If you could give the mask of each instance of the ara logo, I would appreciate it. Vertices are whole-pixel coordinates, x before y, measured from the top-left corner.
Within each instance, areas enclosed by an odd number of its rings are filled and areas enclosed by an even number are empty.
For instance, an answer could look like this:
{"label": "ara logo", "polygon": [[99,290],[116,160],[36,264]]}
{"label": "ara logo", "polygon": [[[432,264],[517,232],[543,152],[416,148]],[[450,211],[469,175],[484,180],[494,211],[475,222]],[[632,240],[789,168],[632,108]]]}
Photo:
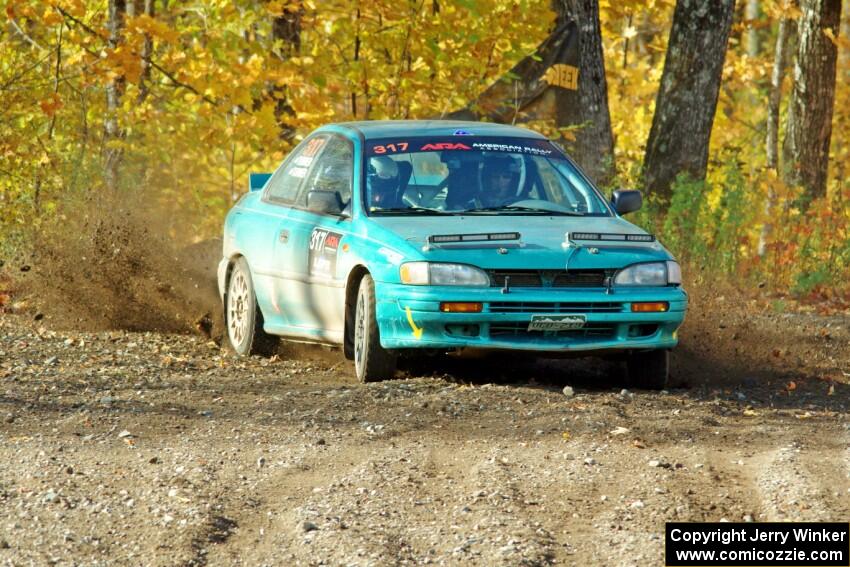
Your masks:
{"label": "ara logo", "polygon": [[462,143],[441,142],[439,143],[428,143],[421,147],[420,151],[447,150],[471,150],[470,147]]}

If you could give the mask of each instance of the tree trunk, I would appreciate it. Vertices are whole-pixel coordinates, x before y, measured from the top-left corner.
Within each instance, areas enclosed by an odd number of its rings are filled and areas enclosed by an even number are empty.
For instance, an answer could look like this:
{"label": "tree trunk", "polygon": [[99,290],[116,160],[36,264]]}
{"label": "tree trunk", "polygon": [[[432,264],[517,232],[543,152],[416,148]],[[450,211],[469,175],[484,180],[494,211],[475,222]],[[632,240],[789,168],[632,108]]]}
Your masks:
{"label": "tree trunk", "polygon": [[475,120],[484,117],[495,122],[514,123],[521,116],[525,119],[553,119],[559,128],[578,126],[575,142],[565,142],[577,162],[594,181],[601,184],[607,183],[613,170],[613,145],[600,31],[597,0],[554,0],[558,15],[555,27],[533,56],[526,57],[511,69],[511,79],[503,78],[494,83],[466,108],[449,114],[445,118]]}
{"label": "tree trunk", "polygon": [[790,100],[783,150],[783,171],[786,182],[804,187],[806,202],[825,195],[826,191],[835,89],[837,48],[825,32],[829,30],[838,35],[842,0],[802,0],[800,6],[802,15],[798,23],[798,36],[796,60],[794,66],[794,84]]}
{"label": "tree trunk", "polygon": [[[850,85],[850,47],[845,43],[844,48],[839,50],[838,73],[837,81],[838,85]],[[844,5],[842,22],[840,28],[841,35],[845,40],[850,39],[850,0],[845,0]],[[843,180],[849,173],[848,168],[850,165],[844,160],[838,159],[833,162],[835,166],[834,174],[836,179]],[[839,144],[835,149],[835,155],[846,155],[849,142],[846,136],[839,136],[836,140]],[[845,110],[842,115],[847,116],[847,110]]]}
{"label": "tree trunk", "polygon": [[760,12],[759,5],[759,0],[747,0],[745,8],[745,17],[749,22],[749,27],[746,33],[746,52],[749,57],[757,57],[760,50],[760,45],[758,29],[755,23],[758,20]]}
{"label": "tree trunk", "polygon": [[[841,35],[846,38],[850,38],[850,0],[845,0],[844,13],[845,15],[840,26],[841,30]],[[844,48],[846,49],[841,50],[841,55],[839,63],[839,67],[844,70],[844,74],[847,80],[850,80],[850,49]]]}
{"label": "tree trunk", "polygon": [[[782,83],[784,78],[788,52],[795,25],[795,22],[787,17],[782,17],[779,23],[777,35],[768,101],[767,129],[766,142],[766,167],[778,172],[778,145]],[[765,205],[765,216],[766,220],[761,232],[758,247],[758,255],[763,257],[772,229],[773,204],[776,198],[775,192],[770,185]],[[796,0],[785,0],[785,7],[787,8],[794,4]]]}
{"label": "tree trunk", "polygon": [[[151,58],[153,50],[153,42],[150,34],[145,34],[141,57],[142,73],[140,79],[139,90],[137,102],[141,103],[145,101],[149,93],[149,84],[151,73]],[[144,0],[144,14],[151,18],[155,18],[155,0]]]}
{"label": "tree trunk", "polygon": [[[275,53],[282,62],[299,53],[301,45],[301,24],[303,13],[303,6],[299,5],[297,9],[291,10],[287,7],[282,15],[275,17],[272,23],[272,38],[273,42],[281,41],[281,48]],[[281,132],[281,138],[289,139],[295,132],[287,123],[294,113],[293,109],[288,100],[288,92],[285,86],[276,85],[273,89],[273,95],[276,101],[275,106],[275,116]]]}
{"label": "tree trunk", "polygon": [[[124,79],[121,75],[111,81],[106,87],[107,114],[104,125],[105,133],[105,165],[104,174],[107,187],[112,191],[118,190],[118,171],[121,154],[120,148],[113,146],[121,138],[121,130],[118,122],[117,113],[121,103],[121,99],[124,89]],[[108,44],[111,49],[117,48],[123,41],[122,35],[127,11],[127,0],[108,0]]]}
{"label": "tree trunk", "polygon": [[612,179],[614,160],[614,145],[610,118],[599,13],[599,0],[552,0],[560,23],[574,21],[578,24],[579,64],[577,91],[561,88],[555,89],[556,113],[556,124],[559,128],[577,125],[581,126],[575,133],[575,142],[565,141],[573,156],[591,178],[600,185],[606,185]]}
{"label": "tree trunk", "polygon": [[667,53],[644,162],[644,182],[647,191],[665,200],[670,200],[672,183],[680,173],[688,173],[693,179],[705,179],[711,131],[716,109],[722,71],[734,9],[735,0],[678,0],[675,8]]}

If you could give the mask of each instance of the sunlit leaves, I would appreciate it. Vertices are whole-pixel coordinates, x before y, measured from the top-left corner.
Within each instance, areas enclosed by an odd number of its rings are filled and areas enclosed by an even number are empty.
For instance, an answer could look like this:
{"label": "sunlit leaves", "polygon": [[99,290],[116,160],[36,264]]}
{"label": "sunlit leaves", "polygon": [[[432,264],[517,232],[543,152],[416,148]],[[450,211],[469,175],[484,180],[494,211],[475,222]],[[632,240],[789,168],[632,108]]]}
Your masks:
{"label": "sunlit leaves", "polygon": [[[193,235],[217,234],[223,213],[243,190],[248,170],[271,170],[299,138],[322,123],[354,119],[433,118],[464,107],[545,39],[555,19],[548,0],[481,0],[468,2],[423,0],[191,0],[171,2],[152,17],[138,13],[127,17],[119,46],[109,47],[104,0],[5,0],[6,33],[0,37],[0,230],[25,225],[34,217],[36,183],[43,213],[57,199],[102,191],[105,86],[120,80],[124,94],[116,114],[124,134],[110,144],[122,147],[124,188],[144,190],[151,200],[169,204],[175,229],[184,221]],[[800,15],[786,0],[760,0],[762,17],[757,21],[739,22],[728,53],[712,142],[706,202],[699,204],[707,222],[694,227],[704,243],[731,242],[743,265],[756,270],[769,262],[777,267],[776,285],[792,286],[802,269],[813,273],[824,264],[837,271],[850,265],[850,186],[850,105],[835,104],[829,200],[804,214],[793,204],[798,192],[764,169],[764,112],[777,18]],[[600,0],[606,72],[620,186],[635,188],[654,111],[675,0]],[[300,50],[295,52],[271,34],[273,17],[301,12]],[[769,195],[778,200],[776,230],[766,259],[753,258],[760,229],[767,220],[763,205]],[[850,48],[846,35],[833,30],[840,56],[836,101],[850,100]],[[741,171],[735,180],[753,210],[747,221],[725,215],[732,164]],[[526,125],[553,137],[573,137],[575,127],[556,131],[552,120],[538,118]],[[760,33],[760,52],[747,54],[740,35],[752,29]],[[150,40],[152,66],[146,74],[142,56]],[[277,115],[277,100],[283,96],[291,112]],[[281,137],[282,129],[295,132],[291,139]]]}

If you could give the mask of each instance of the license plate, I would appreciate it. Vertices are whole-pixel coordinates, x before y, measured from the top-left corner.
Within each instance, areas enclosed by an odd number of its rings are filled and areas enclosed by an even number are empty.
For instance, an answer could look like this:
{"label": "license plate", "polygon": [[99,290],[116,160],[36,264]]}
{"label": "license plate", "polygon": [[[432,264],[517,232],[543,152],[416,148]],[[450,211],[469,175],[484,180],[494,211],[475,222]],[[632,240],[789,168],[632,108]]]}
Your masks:
{"label": "license plate", "polygon": [[533,315],[530,323],[528,327],[528,331],[558,331],[580,329],[586,324],[586,315]]}

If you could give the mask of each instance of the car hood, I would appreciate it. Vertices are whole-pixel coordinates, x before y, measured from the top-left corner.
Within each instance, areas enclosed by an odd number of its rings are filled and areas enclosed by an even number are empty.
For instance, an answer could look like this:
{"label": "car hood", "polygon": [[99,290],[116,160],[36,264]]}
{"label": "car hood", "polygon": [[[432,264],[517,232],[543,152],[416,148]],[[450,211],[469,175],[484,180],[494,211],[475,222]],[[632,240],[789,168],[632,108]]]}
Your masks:
{"label": "car hood", "polygon": [[[431,261],[467,263],[485,268],[522,269],[564,269],[568,261],[570,269],[620,268],[636,262],[672,259],[669,253],[659,242],[599,242],[581,241],[581,249],[566,245],[566,234],[579,232],[645,235],[645,231],[618,217],[580,217],[511,215],[459,215],[455,216],[402,216],[372,217],[372,221],[390,234],[386,236],[393,240],[399,239],[421,251],[423,258]],[[479,234],[520,233],[520,239],[474,243],[458,243],[432,244],[428,242],[429,236],[442,235]]]}

